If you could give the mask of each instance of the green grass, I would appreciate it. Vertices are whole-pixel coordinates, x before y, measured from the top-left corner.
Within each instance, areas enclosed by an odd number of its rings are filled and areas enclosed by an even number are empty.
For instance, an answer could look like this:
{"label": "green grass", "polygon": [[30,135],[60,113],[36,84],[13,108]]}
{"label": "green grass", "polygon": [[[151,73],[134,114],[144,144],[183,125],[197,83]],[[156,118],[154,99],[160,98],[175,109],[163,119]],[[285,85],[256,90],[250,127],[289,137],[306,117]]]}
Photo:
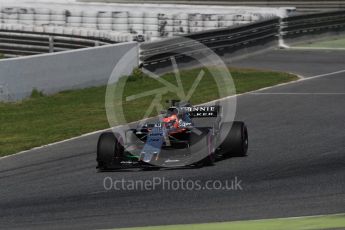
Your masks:
{"label": "green grass", "polygon": [[297,47],[301,47],[316,48],[345,48],[345,37],[341,38],[337,38],[323,41],[320,41],[305,43],[297,45]]}
{"label": "green grass", "polygon": [[[0,156],[8,155],[35,147],[69,138],[93,131],[108,128],[109,126],[106,115],[104,102],[105,98],[106,86],[77,90],[65,91],[47,97],[37,90],[33,90],[31,98],[15,103],[0,103]],[[233,69],[231,71],[236,87],[237,93],[242,93],[277,84],[292,81],[298,78],[290,74],[264,71],[244,70]],[[218,98],[217,85],[210,75],[207,71],[191,100],[192,103],[197,103],[206,102]],[[126,119],[128,122],[137,120],[143,117],[144,112],[151,101],[152,97],[147,97],[136,101],[124,102]],[[133,78],[126,86],[124,95],[127,96],[142,92],[143,89],[153,89],[162,87],[156,81],[144,76]],[[190,87],[200,69],[181,71],[181,77],[186,92]],[[168,74],[162,78],[176,85],[176,81],[172,74]],[[168,93],[163,96],[163,100],[177,98],[172,93]]]}
{"label": "green grass", "polygon": [[263,220],[241,221],[214,223],[201,224],[179,225],[162,226],[150,227],[126,228],[123,229],[130,230],[210,230],[208,229],[217,230],[316,230],[345,229],[345,214],[341,214],[339,215],[317,216],[311,217],[291,218],[271,219]]}

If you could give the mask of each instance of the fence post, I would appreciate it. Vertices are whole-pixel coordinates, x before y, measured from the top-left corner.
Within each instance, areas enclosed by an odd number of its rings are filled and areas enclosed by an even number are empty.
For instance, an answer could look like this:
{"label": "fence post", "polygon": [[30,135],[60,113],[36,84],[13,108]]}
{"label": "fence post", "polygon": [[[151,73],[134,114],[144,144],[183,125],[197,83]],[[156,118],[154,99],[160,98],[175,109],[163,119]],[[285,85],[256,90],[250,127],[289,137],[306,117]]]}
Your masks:
{"label": "fence post", "polygon": [[285,44],[284,37],[284,33],[283,28],[284,30],[285,26],[284,18],[280,18],[279,21],[279,32],[278,36],[279,42],[279,48],[289,48],[289,46]]}
{"label": "fence post", "polygon": [[49,53],[53,53],[54,51],[54,37],[53,36],[49,36]]}

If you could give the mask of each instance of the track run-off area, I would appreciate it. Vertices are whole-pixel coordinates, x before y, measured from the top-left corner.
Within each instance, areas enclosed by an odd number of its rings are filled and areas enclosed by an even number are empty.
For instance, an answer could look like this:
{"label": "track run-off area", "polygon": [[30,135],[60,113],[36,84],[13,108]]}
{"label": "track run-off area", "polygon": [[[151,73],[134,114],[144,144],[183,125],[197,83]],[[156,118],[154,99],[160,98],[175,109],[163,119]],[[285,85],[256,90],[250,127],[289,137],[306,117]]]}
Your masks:
{"label": "track run-off area", "polygon": [[[322,215],[345,213],[345,60],[345,51],[311,50],[276,50],[233,63],[228,63],[233,66],[286,71],[298,74],[305,78],[299,81],[238,96],[237,101],[238,105],[236,119],[245,121],[248,127],[250,140],[248,156],[243,158],[231,158],[217,162],[215,166],[196,169],[170,169],[158,171],[127,170],[115,172],[97,173],[95,168],[96,146],[99,132],[0,159],[0,229],[97,229],[178,224],[202,223]],[[106,177],[120,181],[185,180],[205,182],[211,180],[227,181],[240,180],[241,189],[204,189],[198,190],[166,189],[161,186],[150,190],[141,189],[125,190],[105,189],[103,184]]]}

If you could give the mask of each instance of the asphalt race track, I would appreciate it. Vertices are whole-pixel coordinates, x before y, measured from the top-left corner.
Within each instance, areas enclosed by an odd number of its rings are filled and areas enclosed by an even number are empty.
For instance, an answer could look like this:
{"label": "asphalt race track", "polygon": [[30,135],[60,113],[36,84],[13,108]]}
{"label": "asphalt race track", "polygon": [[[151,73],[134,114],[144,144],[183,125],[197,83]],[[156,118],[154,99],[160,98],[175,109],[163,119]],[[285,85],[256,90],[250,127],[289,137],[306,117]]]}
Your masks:
{"label": "asphalt race track", "polygon": [[345,59],[345,50],[318,50],[320,51],[312,50],[273,50],[275,51],[268,52],[253,56],[249,56],[243,60],[233,62],[229,61],[228,64],[232,66],[247,68],[252,68],[268,70],[272,70],[289,72],[307,77],[333,72],[344,69]]}
{"label": "asphalt race track", "polygon": [[[246,121],[249,129],[250,141],[249,156],[244,158],[233,158],[217,162],[215,166],[198,169],[188,169],[153,171],[140,171],[136,170],[104,173],[96,173],[95,164],[95,151],[98,134],[96,134],[0,160],[0,229],[86,229],[205,222],[269,218],[338,213],[345,212],[345,64],[344,57],[345,53],[320,51],[274,51],[259,58],[264,68],[281,69],[311,76],[344,70],[333,74],[244,95],[238,97],[238,110],[237,119]],[[183,178],[187,180],[230,180],[236,177],[242,181],[242,190],[233,191],[219,190],[184,191],[163,190],[162,187],[152,191],[137,190],[133,191],[106,191],[103,187],[103,179],[107,176],[121,180],[151,180],[155,177],[176,180]],[[255,61],[253,57],[241,64],[248,67]],[[313,58],[319,61],[327,57],[326,63],[312,63]],[[284,57],[281,62],[276,58],[271,62],[271,57]]]}

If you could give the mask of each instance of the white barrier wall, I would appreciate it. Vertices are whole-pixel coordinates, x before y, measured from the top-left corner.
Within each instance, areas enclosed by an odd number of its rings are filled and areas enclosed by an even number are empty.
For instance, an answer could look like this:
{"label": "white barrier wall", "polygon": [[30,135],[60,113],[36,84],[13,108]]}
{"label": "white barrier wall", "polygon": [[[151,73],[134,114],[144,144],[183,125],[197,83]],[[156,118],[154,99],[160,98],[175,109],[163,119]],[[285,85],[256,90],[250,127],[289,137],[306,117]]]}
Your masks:
{"label": "white barrier wall", "polygon": [[30,95],[33,89],[43,91],[46,95],[64,90],[94,86],[105,85],[107,82],[115,66],[123,56],[127,53],[126,58],[123,63],[128,63],[122,67],[123,72],[119,73],[117,77],[130,74],[134,67],[138,67],[138,47],[137,43],[131,42],[129,43],[124,43],[64,52],[58,53],[46,54],[34,56],[0,60],[0,101],[14,101],[22,99]]}
{"label": "white barrier wall", "polygon": [[145,35],[148,40],[206,30],[219,28],[248,23],[262,19],[266,19],[275,16],[284,16],[286,9],[270,8],[211,6],[161,5],[153,5],[145,4],[141,5],[129,4],[125,5],[121,4],[86,4],[68,2],[57,4],[51,3],[47,4],[41,3],[27,5],[23,0],[22,3],[2,3],[0,14],[1,23],[31,25],[42,27],[51,25],[56,26],[76,28],[86,28],[92,30],[111,31],[115,31],[137,35]]}

